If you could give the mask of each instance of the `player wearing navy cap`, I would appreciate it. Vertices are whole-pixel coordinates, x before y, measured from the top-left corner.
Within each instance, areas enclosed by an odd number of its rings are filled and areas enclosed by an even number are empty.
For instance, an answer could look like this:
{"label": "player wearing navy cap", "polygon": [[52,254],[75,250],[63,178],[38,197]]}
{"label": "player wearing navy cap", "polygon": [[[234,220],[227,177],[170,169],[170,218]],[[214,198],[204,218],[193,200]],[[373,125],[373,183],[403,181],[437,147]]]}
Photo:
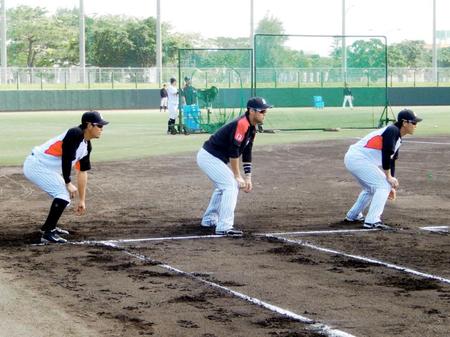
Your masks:
{"label": "player wearing navy cap", "polygon": [[[247,101],[247,110],[245,114],[222,127],[206,141],[197,155],[197,162],[200,168],[214,184],[214,190],[207,209],[204,214],[201,223],[202,227],[215,227],[215,232],[220,235],[239,236],[243,234],[241,230],[234,228],[234,215],[239,189],[243,189],[247,193],[252,190],[251,174],[252,170],[252,148],[256,132],[256,125],[263,122],[267,109],[273,107],[260,97],[253,97]],[[244,179],[240,171],[239,162],[242,155],[244,174]]]}
{"label": "player wearing navy cap", "polygon": [[[96,110],[83,113],[80,125],[71,129],[39,146],[35,147],[25,161],[23,169],[26,177],[44,191],[48,193],[53,199],[47,219],[41,228],[42,234],[41,243],[63,243],[68,241],[60,236],[69,232],[56,226],[60,217],[72,198],[78,193],[79,201],[76,210],[77,214],[81,215],[85,213],[86,209],[85,201],[87,180],[87,172],[91,167],[90,161],[91,145],[91,139],[100,138],[104,125],[108,124]],[[77,187],[71,182],[71,171],[73,167],[77,170]]]}
{"label": "player wearing navy cap", "polygon": [[[377,130],[370,133],[355,144],[351,145],[345,156],[345,166],[358,181],[363,189],[352,208],[348,212],[345,219],[348,222],[364,222],[364,228],[373,228],[387,229],[391,228],[382,222],[381,217],[386,203],[388,199],[395,199],[396,193],[399,183],[395,175],[395,166],[403,136],[414,133],[418,122],[423,121],[412,110],[404,109],[398,113],[397,122],[393,124]],[[370,205],[365,219],[362,212]]]}

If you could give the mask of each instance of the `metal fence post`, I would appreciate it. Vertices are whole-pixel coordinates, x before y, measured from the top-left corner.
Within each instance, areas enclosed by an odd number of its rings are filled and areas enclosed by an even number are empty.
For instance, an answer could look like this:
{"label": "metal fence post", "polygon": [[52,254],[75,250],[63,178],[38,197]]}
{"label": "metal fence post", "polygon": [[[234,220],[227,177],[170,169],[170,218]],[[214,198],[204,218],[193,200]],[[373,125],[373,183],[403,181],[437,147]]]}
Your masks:
{"label": "metal fence post", "polygon": [[136,90],[138,86],[137,81],[137,72],[134,73],[135,77],[135,88]]}
{"label": "metal fence post", "polygon": [[114,89],[114,71],[111,71],[111,81],[112,89]]}

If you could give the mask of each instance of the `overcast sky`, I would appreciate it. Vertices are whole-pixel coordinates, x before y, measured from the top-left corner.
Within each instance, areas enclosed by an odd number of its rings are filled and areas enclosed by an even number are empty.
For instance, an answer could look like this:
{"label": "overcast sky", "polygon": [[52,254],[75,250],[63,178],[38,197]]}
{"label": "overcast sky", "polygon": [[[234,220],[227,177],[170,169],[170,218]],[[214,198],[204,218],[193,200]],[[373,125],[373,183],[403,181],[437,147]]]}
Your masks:
{"label": "overcast sky", "polygon": [[[347,13],[346,28],[348,35],[387,35],[389,42],[397,42],[407,39],[419,39],[432,43],[432,0],[346,0]],[[250,0],[161,0],[161,11],[162,21],[170,23],[176,32],[200,33],[204,37],[226,36],[231,37],[248,37],[250,30]],[[255,12],[255,24],[267,14],[274,16],[282,21],[287,34],[318,34],[339,35],[342,31],[341,10],[342,0],[254,0]],[[156,0],[84,0],[85,14],[123,14],[142,18],[156,15]],[[5,0],[7,8],[23,5],[46,7],[50,12],[58,8],[69,8],[78,7],[80,0]],[[450,20],[446,17],[450,12],[450,0],[437,0],[437,30],[450,30]]]}

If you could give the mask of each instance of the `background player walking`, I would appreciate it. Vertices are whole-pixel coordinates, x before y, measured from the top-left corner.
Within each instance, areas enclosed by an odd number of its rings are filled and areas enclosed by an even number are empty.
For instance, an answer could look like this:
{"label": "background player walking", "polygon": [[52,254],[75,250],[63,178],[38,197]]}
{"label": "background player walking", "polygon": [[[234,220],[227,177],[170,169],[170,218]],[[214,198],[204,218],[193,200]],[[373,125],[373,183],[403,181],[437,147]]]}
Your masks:
{"label": "background player walking", "polygon": [[[404,109],[398,113],[397,122],[394,124],[372,132],[363,138],[355,144],[351,145],[345,156],[344,162],[346,167],[350,172],[358,181],[363,189],[352,208],[348,212],[345,219],[348,222],[364,222],[364,228],[374,228],[389,229],[390,227],[384,224],[381,219],[381,216],[388,198],[395,199],[396,191],[399,185],[397,178],[395,178],[395,166],[403,136],[414,133],[417,123],[423,121],[412,110]],[[363,212],[370,203],[370,206],[366,217],[363,216]]]}
{"label": "background player walking", "polygon": [[168,109],[169,113],[168,128],[167,133],[174,134],[178,133],[177,132],[175,128],[176,120],[178,114],[179,98],[179,94],[177,86],[177,82],[175,78],[171,78],[170,80],[170,84],[167,90],[168,96]]}
{"label": "background player walking", "polygon": [[[201,223],[202,227],[215,227],[215,232],[220,235],[239,236],[243,234],[241,230],[234,228],[234,215],[239,189],[243,189],[247,193],[252,190],[251,174],[252,170],[252,147],[256,132],[256,125],[263,122],[266,110],[272,107],[262,97],[253,97],[247,103],[247,110],[245,114],[222,127],[206,141],[197,154],[197,162],[200,168],[214,184],[214,190],[207,209],[204,214]],[[239,164],[241,154],[245,178],[241,174]],[[230,167],[226,164],[230,163]]]}
{"label": "background player walking", "polygon": [[[42,234],[41,242],[63,243],[68,241],[60,236],[69,232],[56,226],[60,217],[72,198],[78,193],[79,201],[75,211],[80,215],[85,214],[86,208],[85,202],[86,196],[87,172],[91,167],[90,161],[91,145],[91,139],[100,138],[103,126],[110,123],[103,119],[99,112],[92,111],[83,113],[81,120],[81,125],[70,129],[60,135],[33,149],[31,154],[25,160],[23,169],[26,177],[44,191],[48,193],[53,199],[47,219],[41,228]],[[77,188],[71,181],[71,171],[75,166],[77,177]]]}

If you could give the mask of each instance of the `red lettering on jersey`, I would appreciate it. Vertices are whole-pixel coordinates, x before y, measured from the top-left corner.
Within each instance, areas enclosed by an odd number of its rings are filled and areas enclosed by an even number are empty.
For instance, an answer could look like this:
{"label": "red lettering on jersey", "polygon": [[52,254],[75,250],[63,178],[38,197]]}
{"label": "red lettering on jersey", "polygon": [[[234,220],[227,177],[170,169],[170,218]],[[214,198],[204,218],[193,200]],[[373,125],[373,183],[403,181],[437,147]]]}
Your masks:
{"label": "red lettering on jersey", "polygon": [[62,146],[63,142],[62,141],[58,141],[54,143],[45,151],[45,153],[53,156],[60,157],[62,156]]}
{"label": "red lettering on jersey", "polygon": [[236,131],[234,137],[235,140],[240,143],[244,140],[246,132],[248,131],[250,124],[246,117],[242,117],[244,118],[239,119],[237,125]]}
{"label": "red lettering on jersey", "polygon": [[81,162],[77,161],[74,166],[75,169],[79,171],[80,171],[80,163]]}
{"label": "red lettering on jersey", "polygon": [[380,150],[382,149],[383,139],[381,135],[377,135],[369,140],[365,146],[366,148],[377,149],[375,150]]}

